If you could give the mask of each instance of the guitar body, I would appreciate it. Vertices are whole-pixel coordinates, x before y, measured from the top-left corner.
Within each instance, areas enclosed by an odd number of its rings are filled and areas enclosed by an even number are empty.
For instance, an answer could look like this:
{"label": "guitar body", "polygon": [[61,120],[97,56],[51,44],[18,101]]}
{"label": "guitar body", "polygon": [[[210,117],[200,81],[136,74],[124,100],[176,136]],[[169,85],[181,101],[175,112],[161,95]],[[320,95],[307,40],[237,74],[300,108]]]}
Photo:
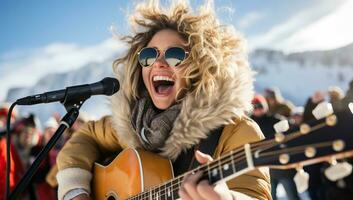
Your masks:
{"label": "guitar body", "polygon": [[158,155],[146,151],[133,149],[124,149],[109,165],[105,166],[96,163],[94,167],[94,173],[92,189],[93,189],[94,199],[101,200],[112,200],[117,199],[121,200],[140,193],[151,187],[167,181],[173,178],[173,169],[170,161]]}
{"label": "guitar body", "polygon": [[[215,184],[222,179],[226,181],[231,179],[256,168],[269,166],[273,168],[296,168],[324,161],[333,162],[333,160],[340,159],[353,156],[353,107],[352,109],[329,115],[325,118],[295,127],[283,134],[283,138],[273,138],[244,145],[237,148],[225,155],[199,167],[191,172],[200,171],[202,175],[211,184]],[[160,156],[141,150],[129,149],[125,149],[107,166],[95,164],[94,171],[94,175],[92,188],[95,199],[101,200],[130,199],[179,199],[178,191],[184,178],[189,172],[183,174],[173,179],[173,168],[170,161]],[[330,177],[343,178],[344,176],[337,172],[343,168],[332,168]],[[348,168],[344,173],[349,174]]]}

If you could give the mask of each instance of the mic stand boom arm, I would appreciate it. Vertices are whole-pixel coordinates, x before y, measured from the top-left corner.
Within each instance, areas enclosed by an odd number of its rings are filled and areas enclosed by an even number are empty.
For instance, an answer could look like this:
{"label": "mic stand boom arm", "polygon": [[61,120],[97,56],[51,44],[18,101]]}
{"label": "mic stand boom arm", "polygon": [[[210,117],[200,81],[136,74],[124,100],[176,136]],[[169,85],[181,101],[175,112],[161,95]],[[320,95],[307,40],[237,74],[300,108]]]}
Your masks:
{"label": "mic stand boom arm", "polygon": [[37,171],[40,165],[44,158],[46,158],[49,152],[56,143],[65,130],[71,127],[77,118],[79,114],[79,110],[85,100],[89,98],[89,96],[83,97],[79,99],[75,98],[74,95],[67,95],[75,92],[74,86],[71,91],[69,87],[67,92],[66,97],[62,103],[67,111],[66,115],[61,119],[60,125],[52,137],[38,155],[35,160],[8,197],[8,200],[14,200],[18,199],[18,197],[24,190],[34,175]]}

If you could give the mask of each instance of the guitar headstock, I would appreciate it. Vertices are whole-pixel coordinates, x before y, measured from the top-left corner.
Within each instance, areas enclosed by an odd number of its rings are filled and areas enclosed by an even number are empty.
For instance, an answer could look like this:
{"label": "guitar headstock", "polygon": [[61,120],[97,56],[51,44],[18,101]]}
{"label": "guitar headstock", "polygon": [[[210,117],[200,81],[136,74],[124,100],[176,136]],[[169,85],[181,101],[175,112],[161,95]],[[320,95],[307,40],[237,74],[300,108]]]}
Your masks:
{"label": "guitar headstock", "polygon": [[325,161],[330,162],[335,160],[353,156],[353,109],[346,110],[336,113],[330,113],[327,117],[294,127],[283,133],[277,133],[274,138],[251,144],[251,147],[254,158],[254,165],[258,167],[264,166],[268,166],[272,168],[284,169],[293,168],[299,168],[303,166]]}

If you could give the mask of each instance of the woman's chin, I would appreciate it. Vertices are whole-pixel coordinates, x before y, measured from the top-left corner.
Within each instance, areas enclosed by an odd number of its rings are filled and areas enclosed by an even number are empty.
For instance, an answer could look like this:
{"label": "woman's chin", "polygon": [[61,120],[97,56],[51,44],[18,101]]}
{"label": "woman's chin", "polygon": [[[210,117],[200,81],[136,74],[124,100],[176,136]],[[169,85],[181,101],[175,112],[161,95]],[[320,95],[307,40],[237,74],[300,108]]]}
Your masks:
{"label": "woman's chin", "polygon": [[165,110],[172,106],[174,103],[175,102],[174,99],[163,99],[156,97],[158,98],[152,98],[153,103],[157,108],[161,110]]}

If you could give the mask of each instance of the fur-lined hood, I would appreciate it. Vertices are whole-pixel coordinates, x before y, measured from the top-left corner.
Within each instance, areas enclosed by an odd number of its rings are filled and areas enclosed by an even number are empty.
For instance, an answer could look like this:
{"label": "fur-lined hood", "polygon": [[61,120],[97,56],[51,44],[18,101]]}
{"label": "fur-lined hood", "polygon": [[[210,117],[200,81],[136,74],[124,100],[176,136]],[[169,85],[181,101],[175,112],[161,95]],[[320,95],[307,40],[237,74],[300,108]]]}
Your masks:
{"label": "fur-lined hood", "polygon": [[[229,71],[228,77],[219,77],[216,82],[217,91],[209,98],[202,94],[197,96],[190,93],[183,99],[180,113],[174,123],[171,136],[166,141],[164,146],[161,150],[160,154],[173,160],[183,151],[198,143],[201,139],[206,138],[211,131],[221,126],[228,124],[234,123],[234,120],[238,118],[251,109],[251,100],[253,97],[253,73],[249,66],[232,66],[233,71]],[[119,139],[123,146],[128,147],[141,147],[140,142],[130,122],[131,116],[131,107],[128,103],[127,99],[122,92],[119,92],[111,98],[111,105],[113,116],[112,120],[113,127],[118,135]],[[121,81],[122,74],[116,74]]]}

